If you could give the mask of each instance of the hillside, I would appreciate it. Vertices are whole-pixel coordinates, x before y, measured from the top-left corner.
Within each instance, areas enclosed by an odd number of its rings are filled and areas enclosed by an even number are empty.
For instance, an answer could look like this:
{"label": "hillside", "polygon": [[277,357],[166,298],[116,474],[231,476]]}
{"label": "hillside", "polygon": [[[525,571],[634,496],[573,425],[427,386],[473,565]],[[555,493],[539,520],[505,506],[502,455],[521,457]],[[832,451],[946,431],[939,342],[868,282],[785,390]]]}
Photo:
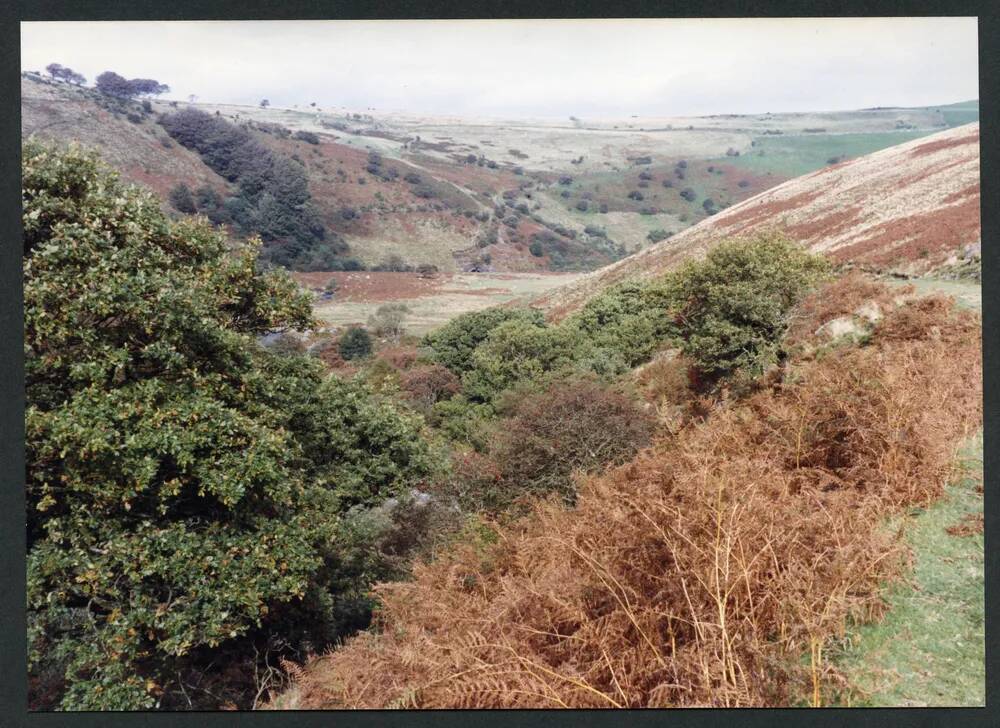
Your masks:
{"label": "hillside", "polygon": [[705,252],[708,247],[725,238],[748,234],[766,228],[780,228],[815,252],[828,253],[835,261],[852,262],[874,270],[921,274],[955,262],[964,255],[977,255],[980,238],[979,127],[976,122],[886,149],[793,179],[738,203],[660,243],[547,294],[533,302],[559,316],[574,310],[604,288],[628,278],[651,278]]}
{"label": "hillside", "polygon": [[326,230],[349,247],[347,254],[371,268],[397,256],[409,265],[431,264],[443,271],[584,272],[600,269],[793,177],[843,159],[925,135],[978,114],[978,103],[923,109],[872,109],[846,112],[655,118],[540,120],[434,118],[371,110],[270,108],[154,101],[145,110],[140,103],[111,101],[92,90],[22,74],[22,134],[96,147],[127,179],[150,188],[164,200],[174,185],[211,186],[223,199],[234,193],[236,186],[219,176],[193,151],[174,142],[157,120],[185,108],[198,108],[248,131],[257,142],[303,165],[317,213]]}

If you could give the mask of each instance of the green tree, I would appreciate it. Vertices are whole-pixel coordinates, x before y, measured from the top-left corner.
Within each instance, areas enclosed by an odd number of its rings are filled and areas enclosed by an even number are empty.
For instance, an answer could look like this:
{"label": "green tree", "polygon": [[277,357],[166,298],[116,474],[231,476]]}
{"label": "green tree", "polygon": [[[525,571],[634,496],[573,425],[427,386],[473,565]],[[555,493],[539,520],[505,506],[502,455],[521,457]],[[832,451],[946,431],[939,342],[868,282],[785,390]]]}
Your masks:
{"label": "green tree", "polygon": [[369,318],[369,325],[378,336],[391,338],[397,341],[405,331],[405,322],[410,310],[406,304],[398,303],[387,303],[378,307],[374,315]]}
{"label": "green tree", "polygon": [[471,362],[472,367],[463,377],[463,390],[470,399],[486,403],[494,402],[500,394],[514,385],[573,364],[580,351],[581,343],[577,334],[570,327],[556,326],[549,327],[521,319],[503,322],[493,329],[487,338],[473,353]]}
{"label": "green tree", "polygon": [[544,319],[540,311],[532,309],[489,308],[460,315],[424,337],[424,344],[431,349],[433,359],[446,367],[459,376],[472,368],[472,357],[475,350],[489,335],[491,331],[504,322],[514,320],[522,320],[540,325]]}
{"label": "green tree", "polygon": [[372,343],[370,334],[364,329],[360,327],[351,327],[340,339],[339,349],[341,357],[346,360],[361,359],[366,358],[372,354]]}
{"label": "green tree", "polygon": [[677,334],[677,327],[669,316],[668,309],[672,301],[669,289],[661,282],[645,282],[630,281],[615,286],[588,302],[582,309],[567,320],[567,324],[574,326],[598,349],[607,349],[618,355],[627,367],[634,367],[648,360],[665,341]]}
{"label": "green tree", "polygon": [[197,212],[195,201],[190,189],[187,185],[181,182],[170,190],[169,197],[172,206],[178,211],[187,214],[193,214]]}
{"label": "green tree", "polygon": [[810,254],[795,242],[779,234],[765,233],[749,240],[735,240],[722,243],[711,250],[704,261],[691,261],[667,279],[668,296],[672,301],[670,315],[679,324],[683,352],[693,360],[705,383],[709,384],[739,371],[752,378],[783,355],[780,346],[787,324],[788,311],[815,283],[828,273],[829,265],[824,258]]}
{"label": "green tree", "polygon": [[29,665],[36,675],[57,668],[65,678],[60,690],[61,707],[75,709],[126,709],[180,706],[177,679],[206,670],[222,651],[279,634],[285,642],[329,643],[349,621],[338,610],[340,594],[362,591],[377,574],[353,572],[337,536],[343,504],[372,504],[427,472],[430,465],[417,420],[398,416],[347,385],[323,383],[321,366],[305,357],[273,354],[255,343],[261,334],[312,326],[309,301],[285,274],[257,271],[255,244],[232,250],[225,237],[196,219],[169,221],[149,194],[124,186],[92,155],[75,148],[60,152],[29,140],[23,151],[23,189],[28,563]]}

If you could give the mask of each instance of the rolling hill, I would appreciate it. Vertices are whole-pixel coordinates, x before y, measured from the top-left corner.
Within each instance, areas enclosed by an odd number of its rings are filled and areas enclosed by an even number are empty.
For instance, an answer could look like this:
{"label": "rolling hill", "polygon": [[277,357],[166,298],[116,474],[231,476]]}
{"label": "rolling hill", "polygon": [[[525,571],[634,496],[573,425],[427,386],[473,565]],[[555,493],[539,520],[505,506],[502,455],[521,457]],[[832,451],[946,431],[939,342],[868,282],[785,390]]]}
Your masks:
{"label": "rolling hill", "polygon": [[158,120],[187,107],[201,109],[247,131],[256,141],[304,166],[316,212],[328,232],[348,245],[347,254],[372,267],[396,256],[412,266],[431,264],[443,271],[584,272],[596,270],[790,179],[796,174],[920,136],[979,115],[977,102],[923,109],[882,108],[845,112],[592,120],[572,118],[568,121],[431,118],[396,112],[276,108],[154,101],[146,106],[112,100],[94,91],[22,73],[22,132],[61,142],[75,140],[96,149],[130,181],[147,186],[166,202],[170,189],[181,182],[193,189],[207,184],[223,199],[235,193],[236,185],[217,174],[193,151],[173,141]]}
{"label": "rolling hill", "polygon": [[872,270],[920,275],[957,262],[962,256],[977,255],[980,242],[979,127],[977,121],[819,170],[781,184],[734,205],[660,243],[548,293],[533,302],[557,318],[570,313],[606,287],[628,278],[651,278],[705,252],[713,244],[725,238],[750,234],[766,228],[779,228],[815,252],[825,252],[838,262],[851,262]]}

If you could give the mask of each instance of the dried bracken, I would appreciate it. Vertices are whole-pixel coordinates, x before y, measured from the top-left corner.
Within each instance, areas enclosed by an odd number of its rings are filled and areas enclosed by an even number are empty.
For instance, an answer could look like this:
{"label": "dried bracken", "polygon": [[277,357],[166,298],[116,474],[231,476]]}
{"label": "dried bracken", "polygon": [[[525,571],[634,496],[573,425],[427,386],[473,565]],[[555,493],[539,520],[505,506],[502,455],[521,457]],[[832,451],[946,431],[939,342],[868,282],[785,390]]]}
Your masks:
{"label": "dried bracken", "polygon": [[880,613],[879,584],[897,574],[907,559],[902,538],[884,529],[886,515],[939,498],[951,473],[955,444],[982,419],[979,319],[934,299],[904,303],[878,323],[869,345],[835,347],[824,356],[793,362],[784,381],[664,438],[619,469],[584,480],[575,509],[551,501],[538,503],[529,518],[496,529],[497,543],[487,547],[466,544],[415,570],[413,581],[381,585],[378,627],[310,665],[293,689],[275,702],[274,707],[321,708],[406,707],[434,708],[615,707],[820,705],[837,677],[822,655],[829,639],[842,633],[849,618],[871,619]]}

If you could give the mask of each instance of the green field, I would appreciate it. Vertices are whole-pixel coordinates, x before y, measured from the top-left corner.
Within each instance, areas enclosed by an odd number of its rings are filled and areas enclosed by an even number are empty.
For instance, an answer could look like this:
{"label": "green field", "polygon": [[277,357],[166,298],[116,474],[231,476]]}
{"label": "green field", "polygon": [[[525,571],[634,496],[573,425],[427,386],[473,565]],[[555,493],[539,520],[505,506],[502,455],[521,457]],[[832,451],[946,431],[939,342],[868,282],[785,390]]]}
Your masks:
{"label": "green field", "polygon": [[744,168],[756,174],[763,175],[770,173],[785,177],[796,177],[828,166],[828,160],[835,157],[851,158],[861,156],[934,133],[934,130],[864,133],[779,135],[755,137],[752,149],[738,157],[725,157],[715,160]]}
{"label": "green field", "polygon": [[925,108],[939,110],[949,127],[959,126],[965,124],[974,122],[979,120],[979,104],[978,100],[974,100],[937,107],[927,107]]}
{"label": "green field", "polygon": [[985,700],[984,589],[984,534],[952,535],[945,530],[983,515],[983,496],[977,489],[982,483],[983,440],[981,431],[961,451],[962,478],[948,487],[944,498],[912,519],[906,538],[914,556],[914,570],[907,581],[892,587],[887,596],[889,609],[882,621],[858,628],[831,656],[852,687],[839,703],[867,707],[910,706],[982,706]]}

